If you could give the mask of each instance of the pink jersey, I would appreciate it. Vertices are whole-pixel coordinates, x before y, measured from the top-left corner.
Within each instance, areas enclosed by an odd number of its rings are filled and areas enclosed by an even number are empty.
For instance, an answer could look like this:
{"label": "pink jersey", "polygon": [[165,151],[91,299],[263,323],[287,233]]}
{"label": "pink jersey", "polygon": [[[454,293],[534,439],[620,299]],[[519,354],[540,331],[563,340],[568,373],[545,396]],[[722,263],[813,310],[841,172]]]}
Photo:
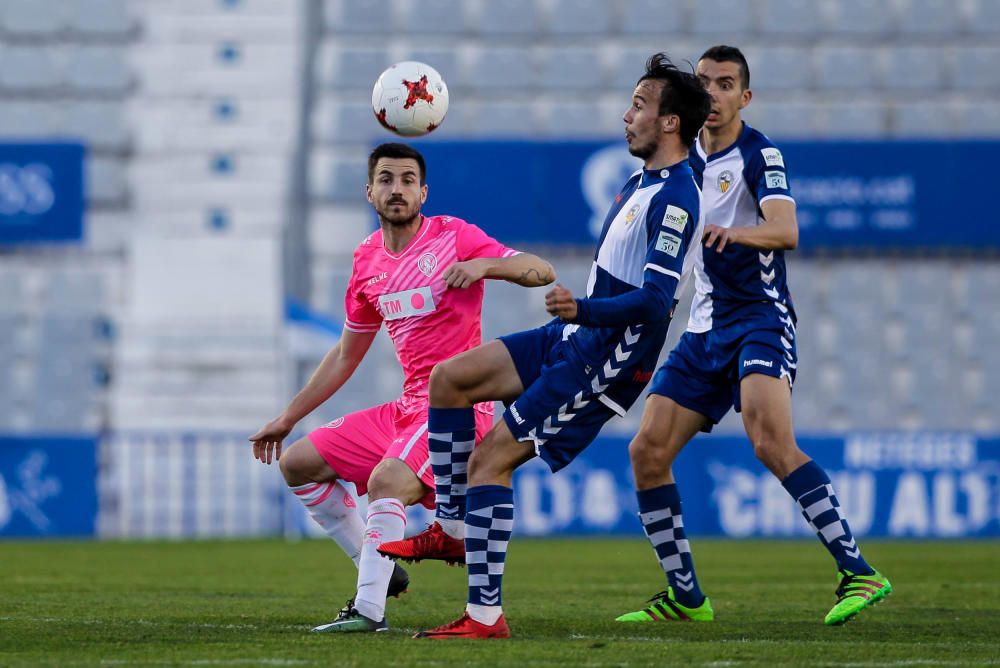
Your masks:
{"label": "pink jersey", "polygon": [[396,256],[384,249],[381,229],[374,232],[359,245],[354,255],[353,271],[345,299],[346,329],[357,332],[376,332],[384,321],[405,375],[402,400],[406,403],[426,401],[430,373],[437,363],[481,344],[481,314],[484,291],[483,280],[464,289],[447,288],[441,274],[453,263],[478,258],[495,258],[512,256],[518,253],[495,240],[474,225],[450,216],[425,217],[414,239]]}

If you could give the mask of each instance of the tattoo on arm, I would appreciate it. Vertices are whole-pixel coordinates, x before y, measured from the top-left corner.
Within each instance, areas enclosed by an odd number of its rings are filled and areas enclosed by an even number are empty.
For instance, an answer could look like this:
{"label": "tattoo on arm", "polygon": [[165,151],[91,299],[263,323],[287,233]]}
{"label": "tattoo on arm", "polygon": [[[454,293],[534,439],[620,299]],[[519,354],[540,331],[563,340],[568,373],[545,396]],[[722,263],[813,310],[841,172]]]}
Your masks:
{"label": "tattoo on arm", "polygon": [[549,270],[540,270],[534,267],[528,269],[522,273],[516,282],[522,285],[529,285],[539,286],[549,284],[553,279]]}

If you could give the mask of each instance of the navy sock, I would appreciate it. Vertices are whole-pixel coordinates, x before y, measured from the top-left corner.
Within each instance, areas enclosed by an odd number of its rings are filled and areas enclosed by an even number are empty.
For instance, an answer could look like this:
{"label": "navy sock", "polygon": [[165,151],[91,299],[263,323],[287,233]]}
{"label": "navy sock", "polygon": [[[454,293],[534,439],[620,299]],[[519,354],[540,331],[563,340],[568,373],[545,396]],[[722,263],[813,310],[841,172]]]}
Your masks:
{"label": "navy sock", "polygon": [[848,522],[841,512],[839,502],[834,492],[830,479],[822,468],[813,461],[809,461],[788,475],[782,482],[785,489],[798,503],[803,515],[837,563],[838,569],[848,571],[855,574],[870,574],[875,572],[863,558],[850,529]]}
{"label": "navy sock", "polygon": [[689,544],[683,526],[680,495],[676,484],[669,484],[657,488],[637,491],[640,519],[670,585],[673,589],[675,598],[680,604],[690,608],[699,607],[703,602],[705,597],[701,590],[696,576]]}
{"label": "navy sock", "polygon": [[511,488],[498,485],[481,485],[468,489],[465,534],[466,561],[468,569],[469,589],[468,603],[476,605],[500,606],[502,601],[501,590],[506,553],[513,525],[513,492]]}
{"label": "navy sock", "polygon": [[467,469],[468,461],[475,444],[475,416],[473,408],[432,408],[428,409],[428,441],[430,461],[435,480],[436,507],[435,516],[441,519],[464,520],[466,509]]}

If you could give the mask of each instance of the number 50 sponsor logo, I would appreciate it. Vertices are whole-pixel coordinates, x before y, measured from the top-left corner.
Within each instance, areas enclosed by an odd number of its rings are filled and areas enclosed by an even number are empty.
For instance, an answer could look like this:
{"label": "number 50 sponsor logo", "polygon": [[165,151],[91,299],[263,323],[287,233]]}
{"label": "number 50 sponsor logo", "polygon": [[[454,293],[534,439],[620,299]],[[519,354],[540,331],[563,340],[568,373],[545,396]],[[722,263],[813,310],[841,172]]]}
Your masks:
{"label": "number 50 sponsor logo", "polygon": [[12,163],[0,163],[0,215],[6,216],[29,215],[34,216],[46,213],[53,207],[55,200],[52,169],[47,165],[39,163],[20,165]]}

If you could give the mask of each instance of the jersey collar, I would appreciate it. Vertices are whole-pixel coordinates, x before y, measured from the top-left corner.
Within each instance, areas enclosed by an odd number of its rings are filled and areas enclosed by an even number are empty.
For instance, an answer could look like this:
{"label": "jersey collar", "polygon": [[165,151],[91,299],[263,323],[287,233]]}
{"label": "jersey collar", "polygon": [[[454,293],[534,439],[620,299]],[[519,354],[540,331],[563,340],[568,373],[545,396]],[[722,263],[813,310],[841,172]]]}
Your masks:
{"label": "jersey collar", "polygon": [[701,142],[701,134],[700,131],[696,139],[696,149],[698,156],[707,163],[719,159],[732,151],[742,144],[743,140],[750,130],[750,128],[745,121],[741,121],[742,125],[741,131],[736,140],[729,146],[711,155],[706,155],[705,151]]}
{"label": "jersey collar", "polygon": [[663,168],[650,170],[643,168],[641,172],[639,187],[644,188],[653,185],[662,183],[667,180],[676,173],[682,172],[686,173],[690,172],[690,167],[686,158],[678,162]]}

